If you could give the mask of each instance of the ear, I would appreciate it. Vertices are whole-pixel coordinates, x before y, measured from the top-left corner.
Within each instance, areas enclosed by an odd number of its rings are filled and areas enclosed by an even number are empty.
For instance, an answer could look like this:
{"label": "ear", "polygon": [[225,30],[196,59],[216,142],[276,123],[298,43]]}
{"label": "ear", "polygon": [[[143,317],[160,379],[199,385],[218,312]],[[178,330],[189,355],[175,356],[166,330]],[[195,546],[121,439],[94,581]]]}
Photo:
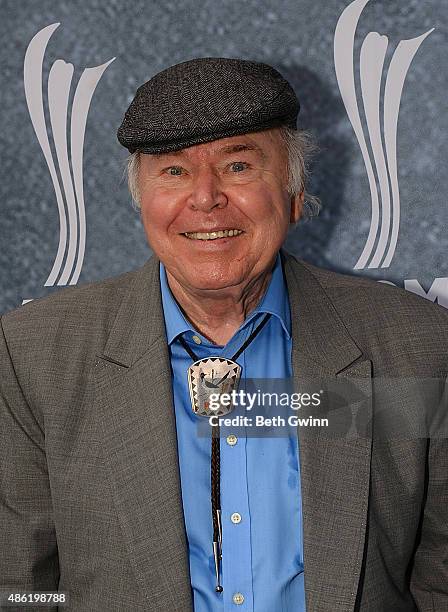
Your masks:
{"label": "ear", "polygon": [[303,211],[304,199],[305,195],[304,190],[299,194],[298,194],[291,199],[290,218],[290,223],[292,224],[297,223],[301,216]]}

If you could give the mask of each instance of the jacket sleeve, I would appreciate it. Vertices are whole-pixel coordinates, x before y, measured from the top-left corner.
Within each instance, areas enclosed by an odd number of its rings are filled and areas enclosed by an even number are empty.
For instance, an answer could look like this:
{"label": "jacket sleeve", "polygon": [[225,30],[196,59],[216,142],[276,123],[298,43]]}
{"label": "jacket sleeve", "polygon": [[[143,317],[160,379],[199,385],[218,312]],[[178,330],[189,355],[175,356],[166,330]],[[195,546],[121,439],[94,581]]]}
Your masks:
{"label": "jacket sleeve", "polygon": [[448,609],[448,439],[446,434],[448,421],[448,383],[445,383],[445,390],[441,404],[443,419],[444,423],[439,423],[437,430],[432,432],[433,436],[428,442],[427,465],[426,497],[420,532],[413,564],[411,579],[411,590],[419,610],[423,612],[437,612]]}
{"label": "jacket sleeve", "polygon": [[0,593],[11,589],[25,591],[54,591],[58,589],[59,569],[55,528],[53,522],[51,493],[45,451],[45,439],[42,419],[29,406],[20,385],[9,351],[0,319]]}

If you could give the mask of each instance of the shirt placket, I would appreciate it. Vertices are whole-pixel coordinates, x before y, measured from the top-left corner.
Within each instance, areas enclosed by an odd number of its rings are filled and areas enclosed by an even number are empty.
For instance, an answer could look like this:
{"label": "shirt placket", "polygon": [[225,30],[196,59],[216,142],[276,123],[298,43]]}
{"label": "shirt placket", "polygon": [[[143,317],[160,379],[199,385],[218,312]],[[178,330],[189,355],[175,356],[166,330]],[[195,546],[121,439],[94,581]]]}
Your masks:
{"label": "shirt placket", "polygon": [[231,426],[222,429],[221,448],[221,495],[223,546],[222,558],[224,611],[229,612],[238,609],[253,612],[251,541],[251,529],[247,486],[246,437],[232,432]]}
{"label": "shirt placket", "polygon": [[[230,612],[240,610],[247,612],[253,612],[252,548],[251,543],[251,520],[249,510],[247,460],[247,438],[242,427],[223,426],[220,433],[221,437],[221,498],[223,545],[222,559],[224,612]],[[252,331],[253,325],[245,327],[244,333],[238,334],[237,342],[226,348],[222,356],[228,357],[240,347]],[[245,353],[239,358],[243,376],[247,376]],[[232,417],[235,413],[231,413],[228,417]]]}

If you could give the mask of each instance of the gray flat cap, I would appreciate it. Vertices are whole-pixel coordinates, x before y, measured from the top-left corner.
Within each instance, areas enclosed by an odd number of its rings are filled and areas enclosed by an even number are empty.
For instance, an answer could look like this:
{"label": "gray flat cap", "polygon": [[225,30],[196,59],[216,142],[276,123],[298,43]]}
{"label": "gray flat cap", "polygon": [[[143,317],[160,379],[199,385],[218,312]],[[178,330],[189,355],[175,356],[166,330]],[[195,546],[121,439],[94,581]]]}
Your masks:
{"label": "gray flat cap", "polygon": [[132,153],[138,150],[144,153],[163,153],[222,138],[282,126],[295,128],[300,105],[294,90],[278,71],[266,64],[237,59],[219,58],[198,58],[171,67],[157,74],[139,88],[125,115],[117,134],[120,143]]}

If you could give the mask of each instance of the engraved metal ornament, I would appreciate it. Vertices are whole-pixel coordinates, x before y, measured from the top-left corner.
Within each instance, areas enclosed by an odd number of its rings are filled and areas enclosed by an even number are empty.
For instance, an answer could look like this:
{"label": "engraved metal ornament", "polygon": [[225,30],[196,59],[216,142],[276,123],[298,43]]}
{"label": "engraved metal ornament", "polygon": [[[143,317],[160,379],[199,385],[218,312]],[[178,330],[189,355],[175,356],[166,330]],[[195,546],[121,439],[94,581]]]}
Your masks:
{"label": "engraved metal ornament", "polygon": [[217,357],[211,357],[196,361],[188,368],[188,379],[191,403],[193,412],[199,416],[209,417],[212,416],[223,416],[229,413],[233,410],[233,405],[224,405],[220,403],[216,409],[211,409],[210,406],[211,401],[210,396],[214,394],[229,394],[237,390],[241,374],[241,367],[235,362],[228,359]]}

